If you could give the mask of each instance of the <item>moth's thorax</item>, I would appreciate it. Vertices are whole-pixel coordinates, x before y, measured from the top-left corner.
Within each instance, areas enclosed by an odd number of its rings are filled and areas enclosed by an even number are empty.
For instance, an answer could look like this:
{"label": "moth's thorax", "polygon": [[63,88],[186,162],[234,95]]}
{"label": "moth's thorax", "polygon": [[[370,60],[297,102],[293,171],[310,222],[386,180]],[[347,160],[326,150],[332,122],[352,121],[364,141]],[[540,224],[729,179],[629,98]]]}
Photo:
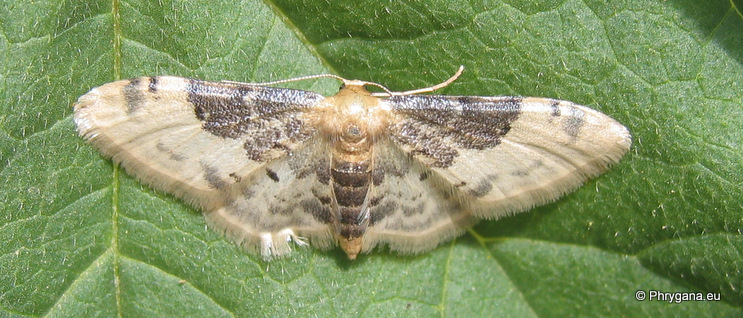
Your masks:
{"label": "moth's thorax", "polygon": [[390,112],[378,98],[373,96],[362,85],[349,82],[335,95],[324,100],[319,119],[320,130],[329,137],[351,144],[359,142],[369,138],[375,138],[386,131],[389,122]]}

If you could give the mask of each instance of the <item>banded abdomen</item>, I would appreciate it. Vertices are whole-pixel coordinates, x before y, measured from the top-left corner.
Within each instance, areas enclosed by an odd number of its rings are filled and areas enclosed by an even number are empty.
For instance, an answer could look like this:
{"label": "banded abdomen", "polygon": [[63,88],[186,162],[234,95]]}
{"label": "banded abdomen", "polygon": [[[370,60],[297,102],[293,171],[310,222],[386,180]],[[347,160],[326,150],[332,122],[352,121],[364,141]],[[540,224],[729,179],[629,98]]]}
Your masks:
{"label": "banded abdomen", "polygon": [[366,133],[355,125],[350,124],[333,144],[331,164],[331,184],[335,200],[336,214],[336,231],[340,245],[350,258],[354,259],[361,250],[362,246],[362,238],[367,228],[369,222],[368,199],[370,193],[372,170],[372,152],[373,146]]}

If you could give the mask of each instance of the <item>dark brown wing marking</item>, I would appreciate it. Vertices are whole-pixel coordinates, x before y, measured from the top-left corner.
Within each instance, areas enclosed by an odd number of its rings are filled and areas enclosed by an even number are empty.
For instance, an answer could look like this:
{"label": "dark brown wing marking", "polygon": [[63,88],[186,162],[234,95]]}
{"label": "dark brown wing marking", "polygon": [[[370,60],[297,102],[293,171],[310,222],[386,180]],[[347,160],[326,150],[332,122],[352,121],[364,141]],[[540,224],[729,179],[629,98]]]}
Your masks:
{"label": "dark brown wing marking", "polygon": [[315,133],[314,127],[304,123],[302,117],[304,112],[325,98],[321,95],[307,91],[245,85],[217,82],[209,82],[198,80],[190,80],[187,87],[188,101],[193,104],[196,117],[203,122],[203,128],[212,134],[225,138],[246,138],[244,147],[249,158],[256,161],[265,162],[276,157],[275,149],[280,153],[284,153],[290,145],[303,142]]}
{"label": "dark brown wing marking", "polygon": [[442,168],[450,167],[459,154],[458,149],[474,149],[479,150],[491,148],[499,145],[502,139],[511,130],[511,124],[520,116],[521,98],[515,97],[434,96],[415,95],[394,97],[387,100],[396,114],[401,115],[391,129],[391,139],[397,143],[411,148],[409,152],[414,155],[421,155],[429,159],[432,166]]}

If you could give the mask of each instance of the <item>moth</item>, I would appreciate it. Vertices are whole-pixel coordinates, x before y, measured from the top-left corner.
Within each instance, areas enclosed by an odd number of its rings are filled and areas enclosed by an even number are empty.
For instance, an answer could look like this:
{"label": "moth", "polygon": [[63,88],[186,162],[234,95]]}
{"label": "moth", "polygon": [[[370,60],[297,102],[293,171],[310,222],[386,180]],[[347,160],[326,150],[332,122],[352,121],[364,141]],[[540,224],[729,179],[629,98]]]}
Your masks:
{"label": "moth", "polygon": [[[462,73],[462,67],[452,78],[436,86],[405,92],[393,92],[379,84],[327,75],[300,78],[335,77],[344,84],[337,94],[328,98],[310,91],[265,86],[284,82],[257,84],[233,82],[214,82],[170,76],[141,77],[104,84],[81,96],[74,107],[74,121],[80,136],[135,177],[155,189],[175,195],[204,212],[207,223],[244,248],[269,259],[290,254],[292,244],[326,249],[339,245],[351,260],[381,244],[404,255],[426,251],[460,234],[481,219],[496,219],[556,200],[619,161],[632,145],[629,129],[600,112],[570,102],[546,98],[420,95],[448,85]],[[377,86],[384,91],[371,93],[367,86]]]}

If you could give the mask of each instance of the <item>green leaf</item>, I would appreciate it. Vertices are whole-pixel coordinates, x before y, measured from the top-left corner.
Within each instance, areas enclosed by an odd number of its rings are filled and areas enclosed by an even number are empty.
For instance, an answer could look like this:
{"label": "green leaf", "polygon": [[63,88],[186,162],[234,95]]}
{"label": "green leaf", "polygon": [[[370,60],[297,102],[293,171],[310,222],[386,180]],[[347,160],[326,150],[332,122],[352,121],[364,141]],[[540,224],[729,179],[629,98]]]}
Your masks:
{"label": "green leaf", "polygon": [[[0,227],[0,316],[305,316],[727,316],[743,316],[743,6],[740,1],[501,0],[457,1],[433,0],[409,1],[226,1],[22,1],[0,0]],[[608,173],[553,204],[501,220],[484,222],[462,237],[420,256],[397,256],[382,249],[349,262],[338,249],[326,252],[300,248],[289,258],[267,263],[243,251],[206,227],[201,214],[173,197],[142,186],[96,153],[77,136],[71,116],[73,102],[92,87],[121,78],[166,74],[214,80],[263,81],[330,72],[346,77],[380,82],[397,91],[423,87],[445,80],[463,63],[466,73],[441,94],[544,96],[570,100],[601,110],[628,126],[635,137],[631,153]],[[721,301],[649,300],[655,291],[714,293]],[[287,85],[332,95],[338,82],[323,80],[292,83]],[[646,292],[648,300],[636,301],[636,291]]]}

